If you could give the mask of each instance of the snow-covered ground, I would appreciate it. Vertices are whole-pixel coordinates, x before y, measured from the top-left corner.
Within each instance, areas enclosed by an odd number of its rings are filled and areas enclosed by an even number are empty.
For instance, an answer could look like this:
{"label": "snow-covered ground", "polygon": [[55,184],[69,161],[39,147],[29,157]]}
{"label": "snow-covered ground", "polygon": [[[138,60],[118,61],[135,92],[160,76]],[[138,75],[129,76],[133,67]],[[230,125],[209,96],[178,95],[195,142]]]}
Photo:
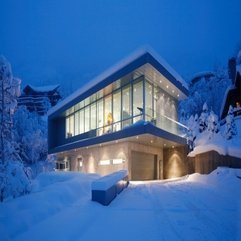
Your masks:
{"label": "snow-covered ground", "polygon": [[241,179],[236,176],[241,176],[241,169],[219,168],[209,175],[194,174],[181,180],[169,181],[133,182],[107,207],[91,201],[91,195],[90,190],[91,184],[98,176],[70,172],[66,173],[57,172],[41,174],[34,183],[34,191],[29,195],[4,202],[0,204],[0,241],[15,240],[32,240],[84,241],[105,240],[116,241],[120,240],[137,241],[180,240],[184,241],[215,240],[235,241],[241,240]]}

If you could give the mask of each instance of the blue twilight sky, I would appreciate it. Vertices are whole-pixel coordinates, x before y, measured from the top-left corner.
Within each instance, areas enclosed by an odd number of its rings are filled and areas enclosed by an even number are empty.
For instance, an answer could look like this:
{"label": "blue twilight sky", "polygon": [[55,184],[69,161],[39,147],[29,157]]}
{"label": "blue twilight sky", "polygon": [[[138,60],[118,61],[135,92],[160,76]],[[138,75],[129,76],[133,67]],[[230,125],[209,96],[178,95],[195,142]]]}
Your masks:
{"label": "blue twilight sky", "polygon": [[225,66],[228,58],[235,53],[237,46],[241,46],[241,0],[116,0],[8,0],[0,0],[0,54],[5,55],[12,65],[14,74],[23,80],[23,85],[29,83],[36,85],[60,83],[68,91],[75,89],[124,57],[144,45],[149,45],[154,49],[180,74],[187,79],[197,72],[212,69],[219,65]]}

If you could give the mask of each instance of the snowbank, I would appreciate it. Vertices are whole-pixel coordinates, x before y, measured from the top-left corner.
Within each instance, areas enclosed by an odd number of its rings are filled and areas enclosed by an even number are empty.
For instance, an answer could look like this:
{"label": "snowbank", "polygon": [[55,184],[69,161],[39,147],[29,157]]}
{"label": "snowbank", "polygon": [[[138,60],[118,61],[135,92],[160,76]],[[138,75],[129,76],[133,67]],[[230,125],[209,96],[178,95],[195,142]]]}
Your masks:
{"label": "snowbank", "polygon": [[65,241],[69,240],[82,241],[98,240],[113,241],[129,240],[134,241],[161,240],[184,241],[202,241],[206,240],[213,241],[221,240],[226,241],[241,240],[240,224],[241,216],[241,207],[240,203],[241,197],[241,179],[235,176],[241,176],[241,169],[219,168],[208,175],[192,174],[188,179],[170,182],[146,182],[136,185],[133,181],[107,208],[91,201],[90,195],[91,183],[99,176],[69,172],[43,173],[37,179],[34,186],[34,192],[29,195],[8,201],[0,204],[0,241],[48,241],[52,240]]}

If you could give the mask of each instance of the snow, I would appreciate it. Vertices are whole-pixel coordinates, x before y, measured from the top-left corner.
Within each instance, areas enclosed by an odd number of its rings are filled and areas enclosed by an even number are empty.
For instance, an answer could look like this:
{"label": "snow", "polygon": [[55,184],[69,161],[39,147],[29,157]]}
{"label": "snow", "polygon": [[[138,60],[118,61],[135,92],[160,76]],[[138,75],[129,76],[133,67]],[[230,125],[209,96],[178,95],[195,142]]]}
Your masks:
{"label": "snow", "polygon": [[84,174],[73,172],[59,172],[47,173],[39,175],[35,182],[34,191],[29,195],[7,201],[0,204],[0,229],[1,241],[16,240],[32,241],[43,240],[52,240],[65,241],[69,240],[82,241],[98,240],[113,241],[126,240],[137,241],[158,240],[213,241],[226,241],[241,240],[240,224],[241,220],[241,191],[241,179],[236,177],[241,175],[241,169],[219,168],[208,175],[193,174],[184,179],[170,181],[133,182],[107,207],[91,201],[91,182],[100,177],[94,174]]}
{"label": "snow", "polygon": [[193,151],[188,154],[188,156],[193,157],[199,154],[213,150],[217,152],[221,155],[227,155],[239,158],[241,158],[241,118],[240,116],[235,118],[235,122],[237,130],[237,135],[232,136],[232,139],[228,140],[224,137],[224,131],[225,125],[221,127],[220,132],[210,137],[207,131],[204,132],[199,135],[195,141],[196,146]]}
{"label": "snow", "polygon": [[128,176],[128,171],[126,170],[120,170],[120,171],[112,173],[108,175],[102,177],[97,180],[92,182],[92,190],[106,190],[108,189],[127,176]]}
{"label": "snow", "polygon": [[102,81],[116,72],[143,55],[147,53],[150,53],[167,71],[188,90],[188,86],[184,79],[173,69],[171,67],[166,61],[157,54],[154,50],[149,47],[145,47],[138,50],[132,54],[102,73],[90,81],[89,81],[81,88],[77,90],[71,95],[66,98],[48,111],[48,115],[52,114],[76,98]]}
{"label": "snow", "polygon": [[198,78],[200,78],[206,76],[215,76],[215,73],[212,71],[201,71],[203,72],[199,72],[194,75],[193,74],[192,80]]}
{"label": "snow", "polygon": [[58,86],[60,85],[52,85],[42,86],[38,86],[28,85],[30,88],[36,92],[47,92],[52,91],[60,87]]}

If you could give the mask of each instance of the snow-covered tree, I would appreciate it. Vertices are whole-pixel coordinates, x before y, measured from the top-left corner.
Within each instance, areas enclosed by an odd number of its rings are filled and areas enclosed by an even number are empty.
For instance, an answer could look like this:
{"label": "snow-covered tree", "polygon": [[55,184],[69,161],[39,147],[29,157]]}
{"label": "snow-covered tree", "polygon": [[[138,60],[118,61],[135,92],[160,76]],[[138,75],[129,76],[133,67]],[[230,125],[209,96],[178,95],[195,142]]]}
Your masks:
{"label": "snow-covered tree", "polygon": [[[37,170],[41,162],[42,167],[45,163],[49,167],[49,160],[47,160],[47,121],[45,117],[39,115],[35,112],[29,112],[25,106],[20,106],[16,112],[14,118],[14,128],[16,141],[19,143],[19,154],[26,165],[31,167],[33,170],[33,174],[37,176]],[[46,169],[44,166],[42,169]]]}
{"label": "snow-covered tree", "polygon": [[206,101],[203,105],[202,112],[199,118],[199,129],[200,133],[201,133],[207,129],[208,123],[208,107]]}
{"label": "snow-covered tree", "polygon": [[189,86],[189,97],[186,99],[180,102],[179,107],[179,112],[185,112],[185,116],[186,120],[192,115],[196,114],[200,115],[202,111],[203,103],[206,102],[209,107],[216,113],[219,115],[222,103],[222,99],[216,97],[219,96],[224,96],[226,90],[231,83],[231,81],[229,78],[227,69],[222,68],[218,68],[213,72],[213,76],[209,78],[200,78],[200,80],[194,83]]}
{"label": "snow-covered tree", "polygon": [[14,197],[25,193],[29,191],[30,182],[28,178],[27,171],[24,167],[18,154],[17,148],[17,144],[14,140],[13,127],[13,115],[16,109],[17,105],[17,98],[20,94],[20,85],[21,81],[18,79],[13,77],[11,67],[9,62],[2,56],[0,56],[0,201],[3,201],[4,198],[10,195]]}
{"label": "snow-covered tree", "polygon": [[210,138],[213,133],[218,133],[220,128],[219,120],[217,115],[212,111],[211,111],[208,117],[208,126],[207,128],[210,134],[211,134],[210,136]]}
{"label": "snow-covered tree", "polygon": [[196,138],[199,133],[199,128],[198,115],[196,114],[193,118],[193,115],[190,117],[187,123],[188,129],[187,139],[189,147],[192,150],[195,146],[195,142]]}
{"label": "snow-covered tree", "polygon": [[227,140],[228,140],[232,138],[232,136],[237,134],[237,130],[234,119],[233,107],[230,104],[229,109],[229,110],[225,120],[226,120],[224,135]]}

